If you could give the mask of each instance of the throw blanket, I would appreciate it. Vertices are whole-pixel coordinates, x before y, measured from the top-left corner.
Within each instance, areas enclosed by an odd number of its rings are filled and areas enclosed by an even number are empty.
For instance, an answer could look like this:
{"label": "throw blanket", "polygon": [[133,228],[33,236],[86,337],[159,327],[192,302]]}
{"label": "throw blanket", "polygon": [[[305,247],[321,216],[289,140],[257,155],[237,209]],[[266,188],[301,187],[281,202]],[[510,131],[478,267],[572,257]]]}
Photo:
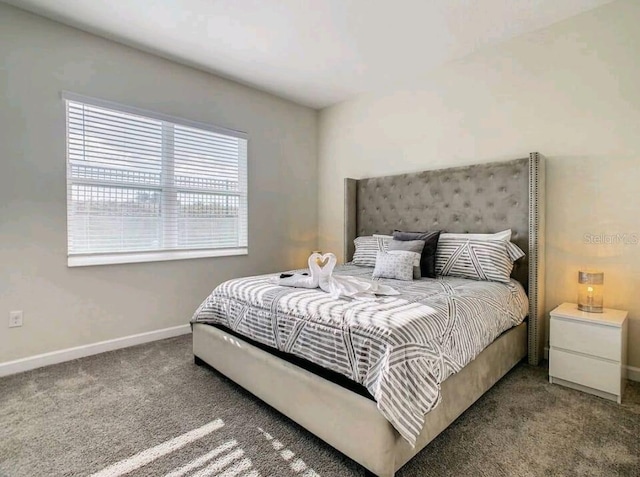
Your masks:
{"label": "throw blanket", "polygon": [[[278,286],[273,281],[274,274],[231,280],[219,285],[195,312],[192,322],[219,324],[271,347],[293,354],[340,373],[365,386],[375,399],[380,412],[410,444],[414,445],[424,423],[424,415],[438,404],[440,397],[440,385],[448,376],[459,371],[504,331],[522,322],[528,311],[527,297],[521,285],[514,281],[508,283],[486,282],[450,277],[409,281],[380,280],[400,291],[399,295],[369,300],[335,299],[321,290]],[[372,268],[345,265],[335,269],[334,274],[364,279],[371,276]]]}
{"label": "throw blanket", "polygon": [[395,289],[376,280],[366,280],[350,276],[334,276],[333,271],[337,262],[336,256],[332,253],[321,254],[313,252],[308,259],[309,272],[304,275],[297,273],[287,277],[273,277],[272,282],[278,285],[301,288],[319,288],[328,293],[335,299],[342,297],[369,300],[375,300],[377,295],[396,295],[400,294]]}

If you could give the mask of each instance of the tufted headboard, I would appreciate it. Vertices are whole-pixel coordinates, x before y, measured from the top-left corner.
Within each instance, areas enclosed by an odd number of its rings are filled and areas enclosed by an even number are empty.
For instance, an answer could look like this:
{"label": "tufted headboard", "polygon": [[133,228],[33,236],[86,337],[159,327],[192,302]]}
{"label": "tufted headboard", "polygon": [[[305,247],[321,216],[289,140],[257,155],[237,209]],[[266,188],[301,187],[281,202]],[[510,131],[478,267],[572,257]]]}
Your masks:
{"label": "tufted headboard", "polygon": [[530,303],[529,316],[529,363],[538,364],[542,356],[544,339],[544,299],[543,294],[544,262],[544,159],[539,153],[533,153],[527,158],[484,164],[365,179],[345,179],[345,261],[351,260],[354,250],[353,240],[358,236],[377,233],[390,234],[396,229],[411,231],[430,231],[439,230],[458,233],[492,233],[511,228],[512,241],[528,254],[518,262],[511,275],[527,289]]}

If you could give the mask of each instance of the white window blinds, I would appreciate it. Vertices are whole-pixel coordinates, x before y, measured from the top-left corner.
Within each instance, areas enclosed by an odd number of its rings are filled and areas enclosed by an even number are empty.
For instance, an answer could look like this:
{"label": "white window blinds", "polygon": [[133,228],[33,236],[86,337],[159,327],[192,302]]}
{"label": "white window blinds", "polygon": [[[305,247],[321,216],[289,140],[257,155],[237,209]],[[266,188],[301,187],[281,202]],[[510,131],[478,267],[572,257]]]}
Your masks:
{"label": "white window blinds", "polygon": [[148,261],[209,256],[247,254],[247,139],[244,133],[228,130],[70,94],[64,93],[67,115],[67,173],[68,253],[70,266]]}

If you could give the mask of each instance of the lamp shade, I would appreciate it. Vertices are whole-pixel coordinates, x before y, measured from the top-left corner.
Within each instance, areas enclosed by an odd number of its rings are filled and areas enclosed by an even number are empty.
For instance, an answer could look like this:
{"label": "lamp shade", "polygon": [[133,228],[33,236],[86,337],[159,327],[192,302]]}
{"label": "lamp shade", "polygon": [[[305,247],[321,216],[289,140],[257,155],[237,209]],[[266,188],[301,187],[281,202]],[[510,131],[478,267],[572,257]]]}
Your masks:
{"label": "lamp shade", "polygon": [[604,272],[579,271],[578,276],[578,308],[583,311],[594,313],[603,313],[603,292]]}

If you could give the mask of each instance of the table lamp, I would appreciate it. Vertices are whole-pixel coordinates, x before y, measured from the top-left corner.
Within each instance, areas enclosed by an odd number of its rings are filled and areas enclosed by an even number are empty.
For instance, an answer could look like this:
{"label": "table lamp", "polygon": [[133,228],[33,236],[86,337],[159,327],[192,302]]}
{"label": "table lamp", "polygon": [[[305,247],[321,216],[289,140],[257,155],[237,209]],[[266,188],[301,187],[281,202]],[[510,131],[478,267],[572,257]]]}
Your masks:
{"label": "table lamp", "polygon": [[578,276],[578,309],[584,311],[592,313],[603,313],[603,291],[604,273],[602,272],[584,271],[579,271]]}

